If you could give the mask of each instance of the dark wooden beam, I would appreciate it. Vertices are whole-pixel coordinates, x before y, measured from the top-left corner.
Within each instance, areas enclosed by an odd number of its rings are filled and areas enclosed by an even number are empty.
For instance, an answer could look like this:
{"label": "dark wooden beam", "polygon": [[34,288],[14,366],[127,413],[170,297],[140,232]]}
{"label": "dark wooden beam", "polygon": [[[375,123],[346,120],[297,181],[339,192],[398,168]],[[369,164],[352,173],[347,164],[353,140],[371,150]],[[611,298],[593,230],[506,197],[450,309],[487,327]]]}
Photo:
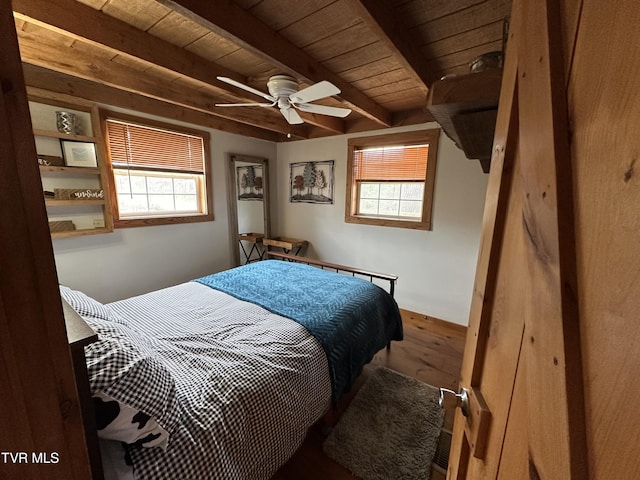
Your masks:
{"label": "dark wooden beam", "polygon": [[205,26],[220,35],[236,43],[241,47],[266,60],[284,71],[309,83],[327,80],[336,85],[341,91],[340,98],[346,102],[348,106],[365,116],[385,126],[391,126],[391,116],[389,112],[318,62],[305,52],[294,45],[268,26],[232,2],[204,2],[197,0],[158,0],[163,4]]}
{"label": "dark wooden beam", "polygon": [[144,72],[90,53],[80,48],[73,48],[55,42],[50,39],[42,39],[36,34],[21,30],[18,34],[23,62],[49,69],[155,99],[223,118],[284,134],[291,134],[301,138],[306,138],[306,128],[302,126],[291,126],[280,116],[279,112],[269,109],[247,108],[215,108],[214,104],[219,100],[208,91],[168,81],[149,72]]}
{"label": "dark wooden beam", "polygon": [[[159,67],[199,81],[220,93],[239,95],[241,91],[216,81],[216,76],[226,76],[245,83],[247,78],[231,70],[209,61],[184,49],[149,34],[126,23],[74,0],[57,0],[53,2],[46,0],[12,0],[12,7],[16,18],[62,33],[70,37],[110,51],[114,54],[124,54],[142,60]],[[246,91],[240,96],[246,99]]]}
{"label": "dark wooden beam", "polygon": [[355,15],[361,18],[366,24],[395,56],[408,73],[421,87],[426,95],[432,83],[437,79],[433,71],[429,69],[425,58],[421,50],[416,44],[415,40],[411,38],[406,27],[394,11],[390,2],[375,0],[349,0]]}
{"label": "dark wooden beam", "polygon": [[147,97],[94,82],[67,75],[29,64],[22,64],[26,83],[31,88],[37,88],[70,95],[106,105],[127,109],[211,128],[222,131],[276,142],[285,140],[286,136],[268,130],[221,118],[199,111]]}

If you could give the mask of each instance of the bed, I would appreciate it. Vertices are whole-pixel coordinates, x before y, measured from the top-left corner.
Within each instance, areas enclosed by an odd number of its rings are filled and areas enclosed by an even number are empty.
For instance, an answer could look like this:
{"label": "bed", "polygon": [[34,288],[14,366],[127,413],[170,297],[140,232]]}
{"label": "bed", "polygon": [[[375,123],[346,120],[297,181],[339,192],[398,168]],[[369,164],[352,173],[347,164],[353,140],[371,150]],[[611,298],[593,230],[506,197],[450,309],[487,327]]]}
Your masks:
{"label": "bed", "polygon": [[104,305],[78,291],[61,286],[61,295],[97,333],[100,340],[85,348],[90,387],[107,478],[164,479],[174,478],[269,479],[293,454],[304,440],[308,429],[347,393],[363,368],[379,350],[402,337],[402,323],[394,297],[379,286],[358,276],[349,276],[290,261],[266,260],[239,267],[164,289]]}

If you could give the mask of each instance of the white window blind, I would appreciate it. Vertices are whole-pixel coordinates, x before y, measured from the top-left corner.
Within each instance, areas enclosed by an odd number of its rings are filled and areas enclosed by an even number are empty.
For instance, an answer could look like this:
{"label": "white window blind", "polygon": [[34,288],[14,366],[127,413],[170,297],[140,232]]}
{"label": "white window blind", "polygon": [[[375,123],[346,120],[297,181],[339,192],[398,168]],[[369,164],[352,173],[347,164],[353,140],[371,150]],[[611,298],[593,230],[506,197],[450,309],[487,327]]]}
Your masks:
{"label": "white window blind", "polygon": [[109,134],[109,145],[112,164],[116,168],[132,168],[199,173],[204,173],[204,145],[201,137],[178,132],[174,132],[110,119],[107,122]]}
{"label": "white window blind", "polygon": [[358,149],[354,150],[353,162],[354,176],[355,181],[406,181],[410,180],[417,181],[424,181],[426,175],[429,145],[412,145],[410,146],[401,146]]}

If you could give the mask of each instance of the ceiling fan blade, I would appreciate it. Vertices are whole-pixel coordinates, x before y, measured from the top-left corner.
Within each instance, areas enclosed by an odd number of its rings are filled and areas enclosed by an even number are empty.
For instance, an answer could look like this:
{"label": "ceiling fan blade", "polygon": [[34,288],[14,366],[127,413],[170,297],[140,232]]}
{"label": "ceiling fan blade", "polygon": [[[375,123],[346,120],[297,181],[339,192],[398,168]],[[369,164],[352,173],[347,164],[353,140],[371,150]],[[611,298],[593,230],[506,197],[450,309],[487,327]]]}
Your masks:
{"label": "ceiling fan blade", "polygon": [[276,101],[277,99],[268,94],[260,91],[237,81],[228,77],[220,76],[215,77],[221,81],[237,87],[245,90],[254,94],[262,97],[272,102]]}
{"label": "ceiling fan blade", "polygon": [[340,93],[340,89],[328,81],[322,81],[310,86],[290,95],[289,97],[292,102],[299,103],[305,103],[335,95]]}
{"label": "ceiling fan blade", "polygon": [[273,102],[275,103],[239,103],[219,104],[215,104],[216,107],[234,107],[249,106],[270,107],[274,106],[277,103]]}
{"label": "ceiling fan blade", "polygon": [[304,103],[293,105],[298,109],[305,112],[321,114],[326,115],[343,118],[347,116],[351,113],[350,109],[320,105]]}
{"label": "ceiling fan blade", "polygon": [[300,124],[305,123],[295,109],[287,107],[288,108],[281,108],[280,110],[282,114],[286,120],[289,124]]}

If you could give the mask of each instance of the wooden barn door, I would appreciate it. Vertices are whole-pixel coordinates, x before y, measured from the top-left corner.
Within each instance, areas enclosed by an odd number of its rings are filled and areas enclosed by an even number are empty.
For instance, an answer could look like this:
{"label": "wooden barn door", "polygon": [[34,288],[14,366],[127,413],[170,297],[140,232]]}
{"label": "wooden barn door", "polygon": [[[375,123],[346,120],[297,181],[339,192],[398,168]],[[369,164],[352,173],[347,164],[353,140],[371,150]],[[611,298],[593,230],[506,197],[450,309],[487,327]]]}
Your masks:
{"label": "wooden barn door", "polygon": [[484,218],[481,243],[460,384],[467,396],[467,417],[457,408],[448,474],[447,479],[587,479],[582,373],[576,281],[576,267],[570,156],[568,136],[565,73],[559,6],[555,0],[535,2],[514,0]]}

